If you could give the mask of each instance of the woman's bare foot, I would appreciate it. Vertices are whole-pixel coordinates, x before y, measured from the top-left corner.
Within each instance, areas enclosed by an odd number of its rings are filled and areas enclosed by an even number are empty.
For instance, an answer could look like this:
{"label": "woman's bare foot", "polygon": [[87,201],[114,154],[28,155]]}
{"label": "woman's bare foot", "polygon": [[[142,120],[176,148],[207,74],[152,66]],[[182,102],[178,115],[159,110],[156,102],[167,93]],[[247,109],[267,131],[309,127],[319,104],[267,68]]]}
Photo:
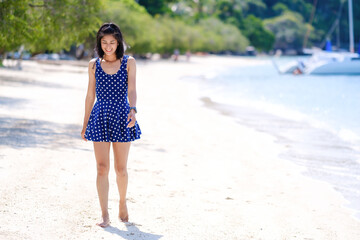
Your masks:
{"label": "woman's bare foot", "polygon": [[96,225],[101,227],[104,228],[108,227],[110,224],[110,222],[109,215],[106,215],[102,217],[103,219],[103,221],[99,223],[96,223]]}
{"label": "woman's bare foot", "polygon": [[122,222],[128,222],[129,217],[126,203],[120,203],[119,206],[119,217]]}

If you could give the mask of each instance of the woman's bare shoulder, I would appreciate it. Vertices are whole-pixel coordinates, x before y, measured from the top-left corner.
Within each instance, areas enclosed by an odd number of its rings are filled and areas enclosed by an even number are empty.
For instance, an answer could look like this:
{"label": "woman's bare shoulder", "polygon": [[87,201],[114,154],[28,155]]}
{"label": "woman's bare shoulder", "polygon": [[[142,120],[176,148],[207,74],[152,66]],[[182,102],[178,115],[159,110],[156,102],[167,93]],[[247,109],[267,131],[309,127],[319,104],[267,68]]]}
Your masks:
{"label": "woman's bare shoulder", "polygon": [[135,58],[133,56],[129,55],[128,56],[128,60],[136,61],[135,60]]}
{"label": "woman's bare shoulder", "polygon": [[128,62],[131,64],[135,64],[136,62],[135,58],[133,56],[129,56],[128,58]]}
{"label": "woman's bare shoulder", "polygon": [[92,64],[94,64],[96,62],[97,58],[93,58],[89,61],[89,65]]}
{"label": "woman's bare shoulder", "polygon": [[127,71],[129,72],[130,69],[135,69],[136,67],[136,62],[134,57],[133,56],[129,56],[128,58],[127,65]]}
{"label": "woman's bare shoulder", "polygon": [[89,69],[95,69],[95,63],[97,59],[98,58],[94,58],[90,60],[89,63]]}

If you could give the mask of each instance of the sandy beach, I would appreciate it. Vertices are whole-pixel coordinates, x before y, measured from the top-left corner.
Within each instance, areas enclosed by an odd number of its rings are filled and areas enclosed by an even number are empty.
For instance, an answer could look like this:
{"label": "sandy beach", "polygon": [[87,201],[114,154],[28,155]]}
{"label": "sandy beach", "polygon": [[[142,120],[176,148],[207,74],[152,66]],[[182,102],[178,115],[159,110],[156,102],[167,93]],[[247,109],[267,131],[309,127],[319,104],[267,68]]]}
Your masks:
{"label": "sandy beach", "polygon": [[[110,171],[109,211],[112,225],[104,230],[94,224],[100,220],[101,213],[96,190],[96,168],[92,142],[84,142],[80,136],[84,113],[84,104],[88,81],[87,68],[79,65],[64,64],[60,65],[42,64],[32,61],[23,61],[23,71],[0,68],[0,165],[1,193],[0,239],[129,239],[152,240],[245,239],[281,240],[290,239],[357,240],[360,235],[360,221],[353,217],[353,210],[344,207],[346,200],[327,183],[303,175],[303,168],[279,156],[287,146],[275,141],[274,136],[240,124],[230,114],[213,109],[214,102],[206,96],[200,95],[195,87],[181,79],[190,75],[201,77],[211,71],[217,71],[230,65],[255,66],[260,60],[235,57],[193,57],[189,63],[182,58],[176,63],[170,60],[150,61],[137,61],[137,119],[143,134],[131,147],[128,165],[129,180],[128,195],[129,223],[124,224],[117,219],[119,195],[117,191],[114,170]],[[111,166],[113,169],[113,156],[111,151]]]}

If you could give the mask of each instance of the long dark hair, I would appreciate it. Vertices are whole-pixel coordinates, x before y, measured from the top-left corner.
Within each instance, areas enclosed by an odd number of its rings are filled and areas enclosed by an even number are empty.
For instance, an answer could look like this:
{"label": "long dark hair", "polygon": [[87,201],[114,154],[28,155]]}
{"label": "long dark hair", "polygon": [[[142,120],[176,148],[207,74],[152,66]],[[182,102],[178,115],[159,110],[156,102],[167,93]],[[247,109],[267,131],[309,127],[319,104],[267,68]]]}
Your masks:
{"label": "long dark hair", "polygon": [[99,57],[103,58],[104,54],[104,52],[101,47],[101,39],[106,35],[112,35],[117,40],[118,44],[116,51],[116,57],[117,59],[121,59],[123,57],[125,49],[124,50],[125,44],[125,40],[124,42],[123,36],[119,27],[119,26],[113,23],[104,23],[100,28],[97,33],[97,37],[95,49],[96,52]]}

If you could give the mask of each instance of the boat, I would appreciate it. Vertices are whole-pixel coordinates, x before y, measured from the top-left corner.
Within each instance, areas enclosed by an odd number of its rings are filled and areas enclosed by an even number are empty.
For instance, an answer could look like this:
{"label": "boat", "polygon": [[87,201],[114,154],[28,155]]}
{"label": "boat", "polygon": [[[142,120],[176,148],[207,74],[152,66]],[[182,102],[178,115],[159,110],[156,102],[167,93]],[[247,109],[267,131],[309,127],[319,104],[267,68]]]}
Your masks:
{"label": "boat", "polygon": [[349,52],[333,52],[332,49],[330,39],[326,43],[326,50],[315,50],[310,58],[303,60],[292,61],[283,66],[279,67],[273,59],[273,62],[275,66],[281,74],[323,74],[334,75],[338,74],[345,75],[360,75],[360,42],[358,53],[354,53],[354,47],[352,7],[352,0],[349,0],[349,25],[350,43]]}
{"label": "boat", "polygon": [[358,53],[344,52],[332,52],[320,51],[322,52],[315,53],[306,61],[300,62],[298,66],[298,70],[305,74],[329,74],[333,75],[338,74],[345,75],[349,74],[350,75],[360,75],[360,57]]}
{"label": "boat", "polygon": [[323,75],[327,74],[332,75],[360,75],[360,56],[358,53],[342,52],[334,52],[320,51],[314,53],[309,59],[303,60],[292,61],[281,67],[277,66],[275,62],[274,63],[280,74],[314,74]]}

